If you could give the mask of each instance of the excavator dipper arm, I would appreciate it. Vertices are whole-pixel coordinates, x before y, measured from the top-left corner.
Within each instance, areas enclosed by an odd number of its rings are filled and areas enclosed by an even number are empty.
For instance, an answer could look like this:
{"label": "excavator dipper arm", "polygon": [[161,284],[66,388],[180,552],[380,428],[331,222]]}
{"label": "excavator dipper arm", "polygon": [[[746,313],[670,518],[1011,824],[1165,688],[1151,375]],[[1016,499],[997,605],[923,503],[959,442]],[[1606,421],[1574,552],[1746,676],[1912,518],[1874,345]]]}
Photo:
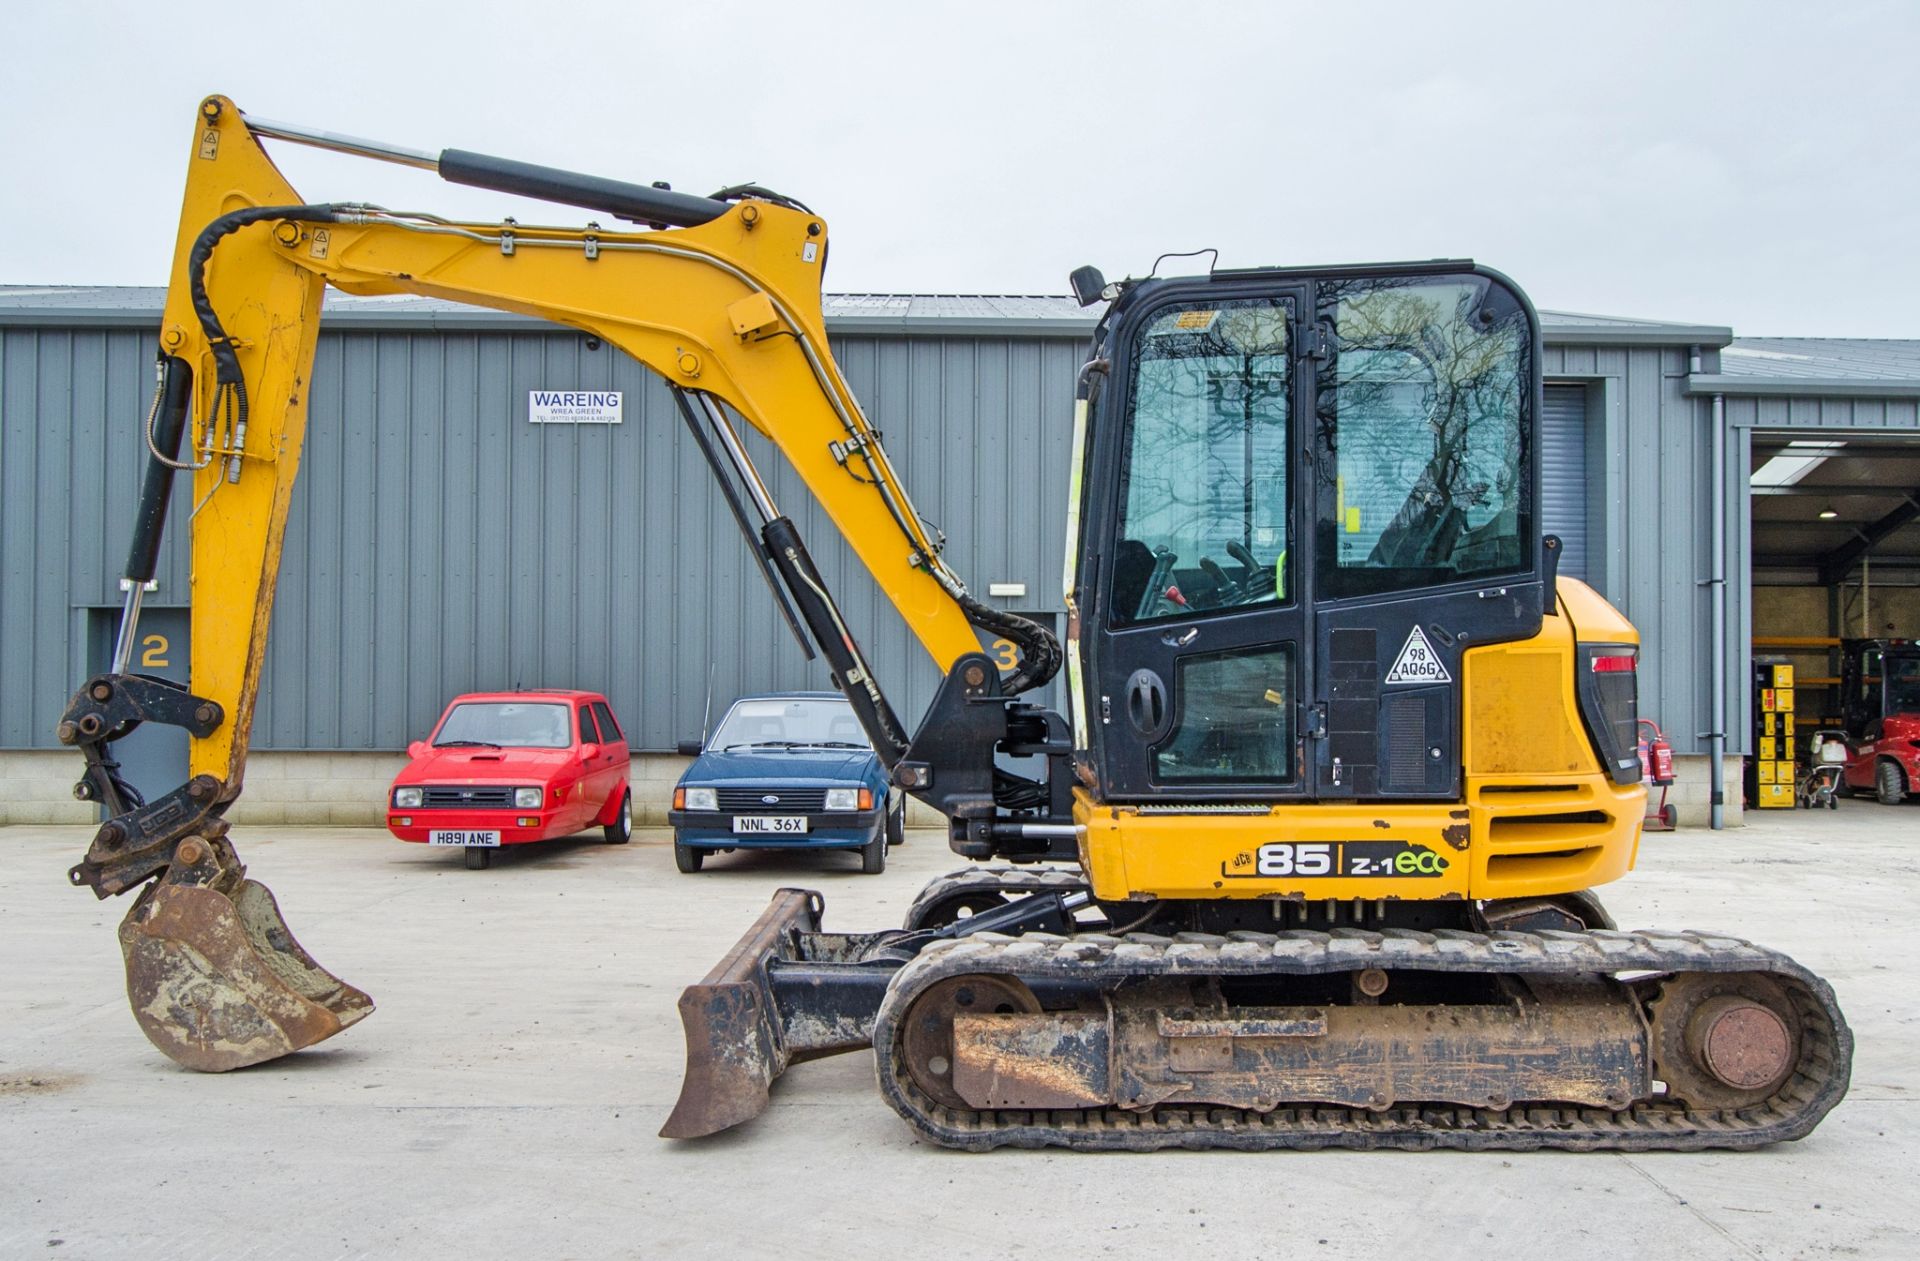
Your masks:
{"label": "excavator dipper arm", "polygon": [[[935,661],[972,697],[1010,695],[1050,677],[1060,653],[1043,627],[978,603],[944,562],[827,348],[819,287],[828,245],[825,223],[797,204],[755,187],[709,199],[448,149],[438,156],[247,118],[227,98],[209,97],[199,108],[160,344],[157,395],[144,432],[152,456],[128,566],[129,593],[114,666],[75,693],[57,733],[88,760],[77,794],[102,803],[109,815],[71,879],[102,897],[147,886],[121,929],[135,1010],[155,1044],[192,1068],[225,1069],[269,1059],[326,1037],[372,1010],[366,995],[330,976],[301,951],[264,888],[245,880],[222,817],[241,791],[290,499],[298,471],[323,292],[428,295],[537,317],[584,331],[626,351],[665,380],[717,469],[738,481],[730,496],[765,566],[780,576],[887,766],[909,759],[911,745],[800,540],[747,455],[731,414],[765,434],[789,461]],[[583,206],[646,225],[642,231],[467,223],[364,205],[306,203],[263,151],[263,135],[435,169],[449,180]],[[193,641],[187,687],[126,671],[143,581],[152,575],[174,473],[190,472]],[[189,782],[148,804],[120,778],[110,745],[145,721],[183,726],[191,735]],[[1009,636],[1023,648],[1024,664],[1002,679],[981,651],[976,624]],[[911,762],[896,782],[926,794],[933,775]],[[992,785],[991,749],[980,749],[975,780]],[[996,813],[990,790],[974,812]]]}

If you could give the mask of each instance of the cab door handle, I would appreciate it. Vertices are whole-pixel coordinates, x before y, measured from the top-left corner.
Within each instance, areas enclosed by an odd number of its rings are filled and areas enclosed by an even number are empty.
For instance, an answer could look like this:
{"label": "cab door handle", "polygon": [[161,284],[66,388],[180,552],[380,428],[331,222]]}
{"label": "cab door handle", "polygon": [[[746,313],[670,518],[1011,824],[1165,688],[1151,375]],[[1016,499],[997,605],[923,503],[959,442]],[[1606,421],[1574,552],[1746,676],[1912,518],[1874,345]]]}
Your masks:
{"label": "cab door handle", "polygon": [[1143,668],[1134,672],[1129,678],[1126,689],[1126,708],[1129,719],[1135,728],[1145,736],[1156,736],[1164,730],[1170,716],[1166,684],[1154,671]]}

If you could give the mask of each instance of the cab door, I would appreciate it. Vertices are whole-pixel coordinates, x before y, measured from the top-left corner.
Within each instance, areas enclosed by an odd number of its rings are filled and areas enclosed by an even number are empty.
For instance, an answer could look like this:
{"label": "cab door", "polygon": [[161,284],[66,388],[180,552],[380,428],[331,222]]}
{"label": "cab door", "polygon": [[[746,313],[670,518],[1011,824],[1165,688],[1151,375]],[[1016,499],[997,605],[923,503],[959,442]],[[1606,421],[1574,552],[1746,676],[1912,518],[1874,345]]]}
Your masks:
{"label": "cab door", "polygon": [[1300,387],[1291,329],[1307,293],[1296,287],[1199,281],[1166,283],[1123,324],[1113,370],[1121,408],[1103,445],[1101,481],[1116,488],[1089,523],[1101,546],[1092,650],[1094,703],[1089,707],[1109,799],[1159,797],[1244,800],[1304,795],[1309,787],[1302,747],[1302,681],[1312,678],[1312,644],[1304,611],[1296,519],[1302,486],[1298,460]]}
{"label": "cab door", "polygon": [[1539,401],[1537,321],[1523,296],[1494,274],[1472,271],[1332,275],[1316,282],[1313,452],[1316,701],[1325,738],[1314,752],[1315,793],[1320,799],[1456,798],[1462,790],[1463,655],[1469,648],[1537,635],[1543,610],[1535,497]]}

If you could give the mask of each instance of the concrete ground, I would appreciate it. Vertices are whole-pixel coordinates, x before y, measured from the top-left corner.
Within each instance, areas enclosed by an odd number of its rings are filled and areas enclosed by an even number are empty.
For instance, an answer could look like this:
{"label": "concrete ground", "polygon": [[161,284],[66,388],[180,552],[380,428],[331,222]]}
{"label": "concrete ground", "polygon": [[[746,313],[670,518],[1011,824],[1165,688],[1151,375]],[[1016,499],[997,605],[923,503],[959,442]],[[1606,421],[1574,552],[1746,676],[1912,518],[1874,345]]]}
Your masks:
{"label": "concrete ground", "polygon": [[669,1144],[654,1137],[677,1093],[682,1054],[675,995],[707,970],[782,883],[822,888],[831,928],[893,925],[926,878],[958,865],[936,833],[913,833],[884,877],[854,875],[852,858],[726,857],[698,876],[678,876],[660,831],[622,849],[581,842],[510,853],[489,872],[366,829],[245,829],[234,838],[253,873],[274,888],[296,933],[322,963],[375,996],[379,1011],[332,1042],[272,1064],[216,1078],[179,1069],[147,1045],[127,1011],[113,930],[126,902],[98,903],[63,879],[88,839],[84,828],[0,828],[0,1254],[7,1257],[708,1256],[890,1257],[1253,1256],[1727,1258],[1920,1257],[1920,985],[1912,961],[1920,957],[1920,808],[1846,802],[1838,813],[1754,815],[1744,830],[1648,836],[1636,872],[1607,898],[1623,926],[1717,927],[1785,949],[1833,981],[1859,1040],[1851,1094],[1810,1139],[1754,1154],[1640,1155],[952,1153],[917,1143],[875,1092],[867,1054],[799,1065],[778,1084],[769,1113],[737,1132],[694,1144]]}

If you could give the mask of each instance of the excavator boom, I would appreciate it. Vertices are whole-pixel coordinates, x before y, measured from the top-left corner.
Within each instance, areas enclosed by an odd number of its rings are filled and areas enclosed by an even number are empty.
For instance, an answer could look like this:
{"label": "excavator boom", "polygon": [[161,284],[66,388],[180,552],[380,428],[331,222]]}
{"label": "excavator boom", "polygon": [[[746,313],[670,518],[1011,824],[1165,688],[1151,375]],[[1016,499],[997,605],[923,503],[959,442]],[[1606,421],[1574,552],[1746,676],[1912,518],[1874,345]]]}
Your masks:
{"label": "excavator boom", "polygon": [[[767,435],[799,473],[937,663],[983,662],[976,624],[1015,638],[1027,662],[1005,681],[1011,691],[1045,680],[1059,656],[1047,630],[976,602],[945,563],[826,346],[819,287],[828,247],[825,222],[791,200],[752,186],[706,198],[450,149],[436,155],[245,116],[226,98],[208,97],[195,118],[182,214],[159,342],[156,400],[143,432],[151,455],[127,571],[129,594],[112,667],[76,692],[57,733],[88,759],[78,791],[109,814],[71,878],[103,897],[146,886],[123,927],[130,991],[144,1029],[176,1060],[217,1070],[258,1062],[329,1036],[372,1009],[366,995],[330,976],[301,951],[265,890],[245,880],[222,817],[241,792],[291,494],[297,481],[323,293],[328,284],[351,294],[420,294],[528,314],[582,330],[624,350],[663,378],[724,485],[758,561],[805,623],[888,766],[905,757],[910,742],[794,529],[748,457],[733,417]],[[264,136],[433,169],[449,181],[568,203],[637,223],[631,230],[467,223],[361,205],[309,204],[284,180],[259,143]],[[143,583],[154,571],[173,476],[193,478],[191,675],[187,687],[127,672]],[[145,721],[181,726],[190,734],[190,781],[149,803],[118,775],[110,745]]]}

